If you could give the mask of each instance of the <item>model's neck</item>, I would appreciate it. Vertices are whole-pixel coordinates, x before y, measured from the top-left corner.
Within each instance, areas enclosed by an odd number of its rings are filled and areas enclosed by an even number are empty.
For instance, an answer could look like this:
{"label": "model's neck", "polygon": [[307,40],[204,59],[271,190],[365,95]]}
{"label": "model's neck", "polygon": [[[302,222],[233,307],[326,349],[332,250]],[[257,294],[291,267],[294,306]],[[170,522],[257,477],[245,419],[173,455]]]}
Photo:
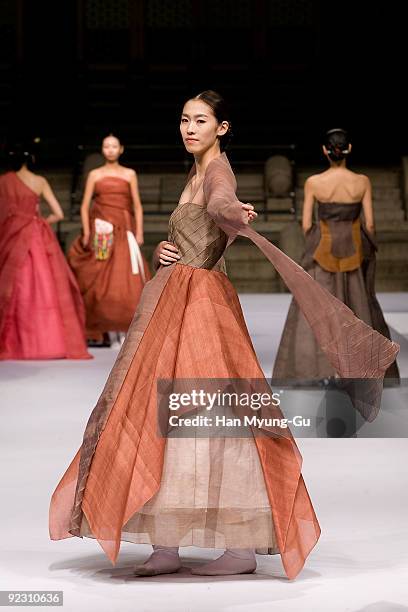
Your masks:
{"label": "model's neck", "polygon": [[221,152],[218,143],[209,149],[199,156],[195,156],[196,171],[196,175],[198,179],[202,178],[205,174],[207,168],[210,162],[221,155]]}
{"label": "model's neck", "polygon": [[105,167],[109,168],[110,169],[115,169],[119,168],[120,165],[118,161],[110,161],[106,160],[105,163]]}
{"label": "model's neck", "polygon": [[18,171],[16,171],[16,173],[21,174],[26,174],[30,172],[27,167],[26,165],[22,165]]}
{"label": "model's neck", "polygon": [[346,161],[344,158],[342,161],[336,162],[330,161],[330,168],[333,169],[342,169],[346,168]]}

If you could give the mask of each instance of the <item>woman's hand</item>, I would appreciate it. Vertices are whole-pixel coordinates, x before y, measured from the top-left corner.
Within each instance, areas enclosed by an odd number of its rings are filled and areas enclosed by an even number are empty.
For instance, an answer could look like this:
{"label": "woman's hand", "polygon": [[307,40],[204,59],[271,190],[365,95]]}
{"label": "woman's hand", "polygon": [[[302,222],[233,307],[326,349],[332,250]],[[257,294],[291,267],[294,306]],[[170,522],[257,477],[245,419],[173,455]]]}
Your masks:
{"label": "woman's hand", "polygon": [[83,233],[81,238],[81,242],[84,249],[85,248],[89,245],[89,241],[90,237],[89,233]]}
{"label": "woman's hand", "polygon": [[254,206],[248,203],[244,204],[242,204],[242,209],[248,213],[248,223],[250,223],[258,216],[254,209]]}
{"label": "woman's hand", "polygon": [[136,240],[138,245],[141,246],[144,244],[144,237],[142,233],[136,233]]}
{"label": "woman's hand", "polygon": [[365,227],[365,229],[372,239],[374,239],[376,238],[376,234],[374,225],[368,225],[366,222]]}
{"label": "woman's hand", "polygon": [[162,241],[159,245],[157,253],[159,260],[160,264],[167,266],[178,261],[180,258],[177,247],[174,244],[167,241]]}
{"label": "woman's hand", "polygon": [[64,218],[62,214],[62,216],[58,214],[51,214],[45,218],[46,224],[47,222],[50,226],[51,225],[60,221]]}

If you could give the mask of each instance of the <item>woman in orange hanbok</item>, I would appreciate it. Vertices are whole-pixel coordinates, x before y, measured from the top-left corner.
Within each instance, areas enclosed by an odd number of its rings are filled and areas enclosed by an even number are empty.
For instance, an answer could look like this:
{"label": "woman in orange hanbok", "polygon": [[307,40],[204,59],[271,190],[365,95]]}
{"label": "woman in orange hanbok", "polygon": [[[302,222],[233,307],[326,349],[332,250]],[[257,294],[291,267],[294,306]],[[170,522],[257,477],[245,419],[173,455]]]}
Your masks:
{"label": "woman in orange hanbok", "polygon": [[340,376],[372,379],[371,395],[356,399],[356,406],[370,420],[378,408],[383,372],[394,359],[399,347],[370,328],[277,248],[249,226],[256,215],[251,205],[237,201],[235,176],[223,150],[231,128],[223,99],[209,90],[186,102],[181,117],[181,132],[186,149],[194,155],[195,164],[169,224],[169,240],[157,248],[158,272],[146,287],[123,346],[99,400],[88,421],[82,445],[53,494],[50,511],[50,532],[52,540],[82,535],[96,538],[111,561],[116,561],[122,540],[153,545],[154,551],[147,561],[134,569],[137,576],[177,572],[180,568],[179,545],[227,549],[221,557],[193,569],[192,574],[213,575],[249,573],[256,570],[255,550],[280,554],[287,577],[295,578],[319,538],[320,528],[301,473],[302,458],[290,432],[273,430],[260,437],[249,427],[247,437],[162,437],[157,430],[161,416],[157,409],[159,380],[257,379],[266,383],[247,330],[238,297],[225,272],[223,254],[227,246],[238,234],[249,237],[275,266],[298,301],[319,342]]}
{"label": "woman in orange hanbok", "polygon": [[143,212],[139,194],[137,176],[134,170],[121,165],[119,159],[124,149],[119,139],[115,135],[111,134],[102,141],[102,151],[105,161],[104,165],[91,171],[87,178],[81,209],[83,234],[75,240],[68,253],[68,260],[76,276],[86,306],[86,332],[89,340],[99,341],[110,332],[126,332],[132,319],[145,283],[150,279],[150,272],[146,261],[141,252],[140,247],[143,243]]}

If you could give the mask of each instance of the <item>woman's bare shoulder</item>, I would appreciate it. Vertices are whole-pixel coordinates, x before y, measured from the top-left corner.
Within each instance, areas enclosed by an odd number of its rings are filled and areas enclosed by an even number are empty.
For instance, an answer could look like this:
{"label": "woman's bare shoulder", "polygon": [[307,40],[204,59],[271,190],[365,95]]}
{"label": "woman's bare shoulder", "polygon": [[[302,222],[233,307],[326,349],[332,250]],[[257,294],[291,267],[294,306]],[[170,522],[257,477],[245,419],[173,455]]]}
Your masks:
{"label": "woman's bare shoulder", "polygon": [[136,171],[132,168],[124,166],[120,166],[120,171],[124,178],[126,178],[126,180],[130,180],[132,178],[137,176]]}
{"label": "woman's bare shoulder", "polygon": [[350,176],[354,179],[355,183],[362,187],[366,188],[372,183],[367,175],[349,170]]}
{"label": "woman's bare shoulder", "polygon": [[304,185],[305,189],[313,190],[315,188],[325,180],[326,176],[326,172],[324,171],[325,172],[316,173],[311,175],[306,178],[305,183]]}
{"label": "woman's bare shoulder", "polygon": [[320,172],[312,174],[308,176],[305,182],[307,182],[312,185],[318,183],[326,178],[328,174],[328,170],[325,170]]}
{"label": "woman's bare shoulder", "polygon": [[359,177],[360,180],[366,183],[370,183],[370,179],[367,175],[360,173],[355,175],[358,177]]}
{"label": "woman's bare shoulder", "polygon": [[42,191],[45,187],[50,186],[46,177],[32,172],[30,171],[29,175],[28,176],[29,180],[36,191]]}
{"label": "woman's bare shoulder", "polygon": [[87,175],[87,180],[90,180],[95,181],[103,177],[104,173],[102,169],[102,167],[91,169]]}

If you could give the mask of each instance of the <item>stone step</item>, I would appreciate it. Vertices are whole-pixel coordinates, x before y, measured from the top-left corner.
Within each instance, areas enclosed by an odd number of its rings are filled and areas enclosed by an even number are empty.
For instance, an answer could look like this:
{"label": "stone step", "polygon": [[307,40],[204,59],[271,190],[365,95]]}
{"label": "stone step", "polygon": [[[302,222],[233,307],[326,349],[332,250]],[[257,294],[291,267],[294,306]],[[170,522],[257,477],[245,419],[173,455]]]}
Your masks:
{"label": "stone step", "polygon": [[230,273],[228,273],[230,279],[234,286],[234,287],[238,294],[242,294],[263,293],[282,293],[284,289],[281,281],[277,278],[273,279],[259,280],[255,278],[242,280],[238,278],[233,278]]}
{"label": "stone step", "polygon": [[173,202],[158,202],[160,201],[148,202],[144,201],[141,197],[143,209],[143,211],[151,213],[160,215],[160,212],[166,213],[170,215],[176,207],[177,203]]}
{"label": "stone step", "polygon": [[67,190],[71,191],[72,183],[73,178],[71,173],[62,173],[55,171],[54,172],[40,171],[39,174],[45,177],[53,190]]}
{"label": "stone step", "polygon": [[396,209],[386,210],[382,209],[378,210],[376,206],[374,206],[374,214],[376,223],[383,221],[403,221],[405,218],[405,212],[400,209]]}
{"label": "stone step", "polygon": [[374,211],[386,210],[397,211],[404,211],[403,203],[402,200],[390,200],[374,199],[373,202]]}
{"label": "stone step", "polygon": [[375,284],[377,292],[382,291],[408,291],[408,269],[405,262],[392,260],[378,260],[376,268],[376,280]]}
{"label": "stone step", "polygon": [[[265,257],[255,245],[248,240],[239,237],[227,250],[226,255],[229,261],[234,262],[234,265],[242,265],[246,262],[251,262],[251,265],[257,262],[261,263],[265,261]],[[271,241],[277,245],[278,233]],[[252,274],[254,274],[254,266],[252,269]]]}
{"label": "stone step", "polygon": [[381,235],[383,232],[394,231],[399,229],[401,225],[405,225],[406,221],[394,221],[396,220],[391,221],[383,220],[385,221],[379,220],[377,218],[376,225],[376,229],[377,235]]}
{"label": "stone step", "polygon": [[238,187],[246,188],[249,186],[254,186],[258,188],[264,186],[264,173],[240,173],[238,172],[235,174],[236,178]]}
{"label": "stone step", "polygon": [[159,232],[162,234],[167,236],[168,230],[168,217],[160,216],[162,217],[155,216],[153,219],[149,216],[144,216],[144,231],[150,233],[154,233]]}
{"label": "stone step", "polygon": [[[70,203],[71,205],[70,200],[66,200],[56,197],[59,202],[66,218],[69,218],[70,214],[70,207],[71,209]],[[51,210],[48,204],[43,200],[41,200],[40,203],[40,212],[42,216],[47,216],[51,214]]]}
{"label": "stone step", "polygon": [[389,201],[401,200],[401,186],[388,187],[390,186],[373,186],[372,192],[373,200],[391,200]]}
{"label": "stone step", "polygon": [[71,199],[71,194],[70,190],[61,188],[52,188],[54,194],[59,201],[65,201],[63,202],[69,201],[70,203]]}
{"label": "stone step", "polygon": [[364,167],[353,169],[355,171],[359,173],[367,175],[372,183],[373,187],[379,186],[386,187],[394,187],[399,188],[401,183],[401,167],[400,166],[383,169],[385,168],[380,168]]}
{"label": "stone step", "polygon": [[400,221],[392,220],[390,221],[380,221],[376,224],[377,226],[377,231],[380,235],[390,233],[388,232],[393,232],[399,236],[404,235],[404,240],[408,238],[408,220]]}
{"label": "stone step", "polygon": [[243,261],[238,261],[232,258],[230,253],[226,258],[226,262],[228,275],[232,278],[242,281],[254,280],[255,277],[258,282],[272,281],[277,277],[277,273],[268,260],[265,265],[262,261],[253,261],[249,260]]}
{"label": "stone step", "polygon": [[379,244],[379,248],[377,252],[377,262],[389,261],[389,262],[393,261],[396,263],[400,261],[404,262],[405,267],[408,259],[408,243],[398,243],[382,242]]}

